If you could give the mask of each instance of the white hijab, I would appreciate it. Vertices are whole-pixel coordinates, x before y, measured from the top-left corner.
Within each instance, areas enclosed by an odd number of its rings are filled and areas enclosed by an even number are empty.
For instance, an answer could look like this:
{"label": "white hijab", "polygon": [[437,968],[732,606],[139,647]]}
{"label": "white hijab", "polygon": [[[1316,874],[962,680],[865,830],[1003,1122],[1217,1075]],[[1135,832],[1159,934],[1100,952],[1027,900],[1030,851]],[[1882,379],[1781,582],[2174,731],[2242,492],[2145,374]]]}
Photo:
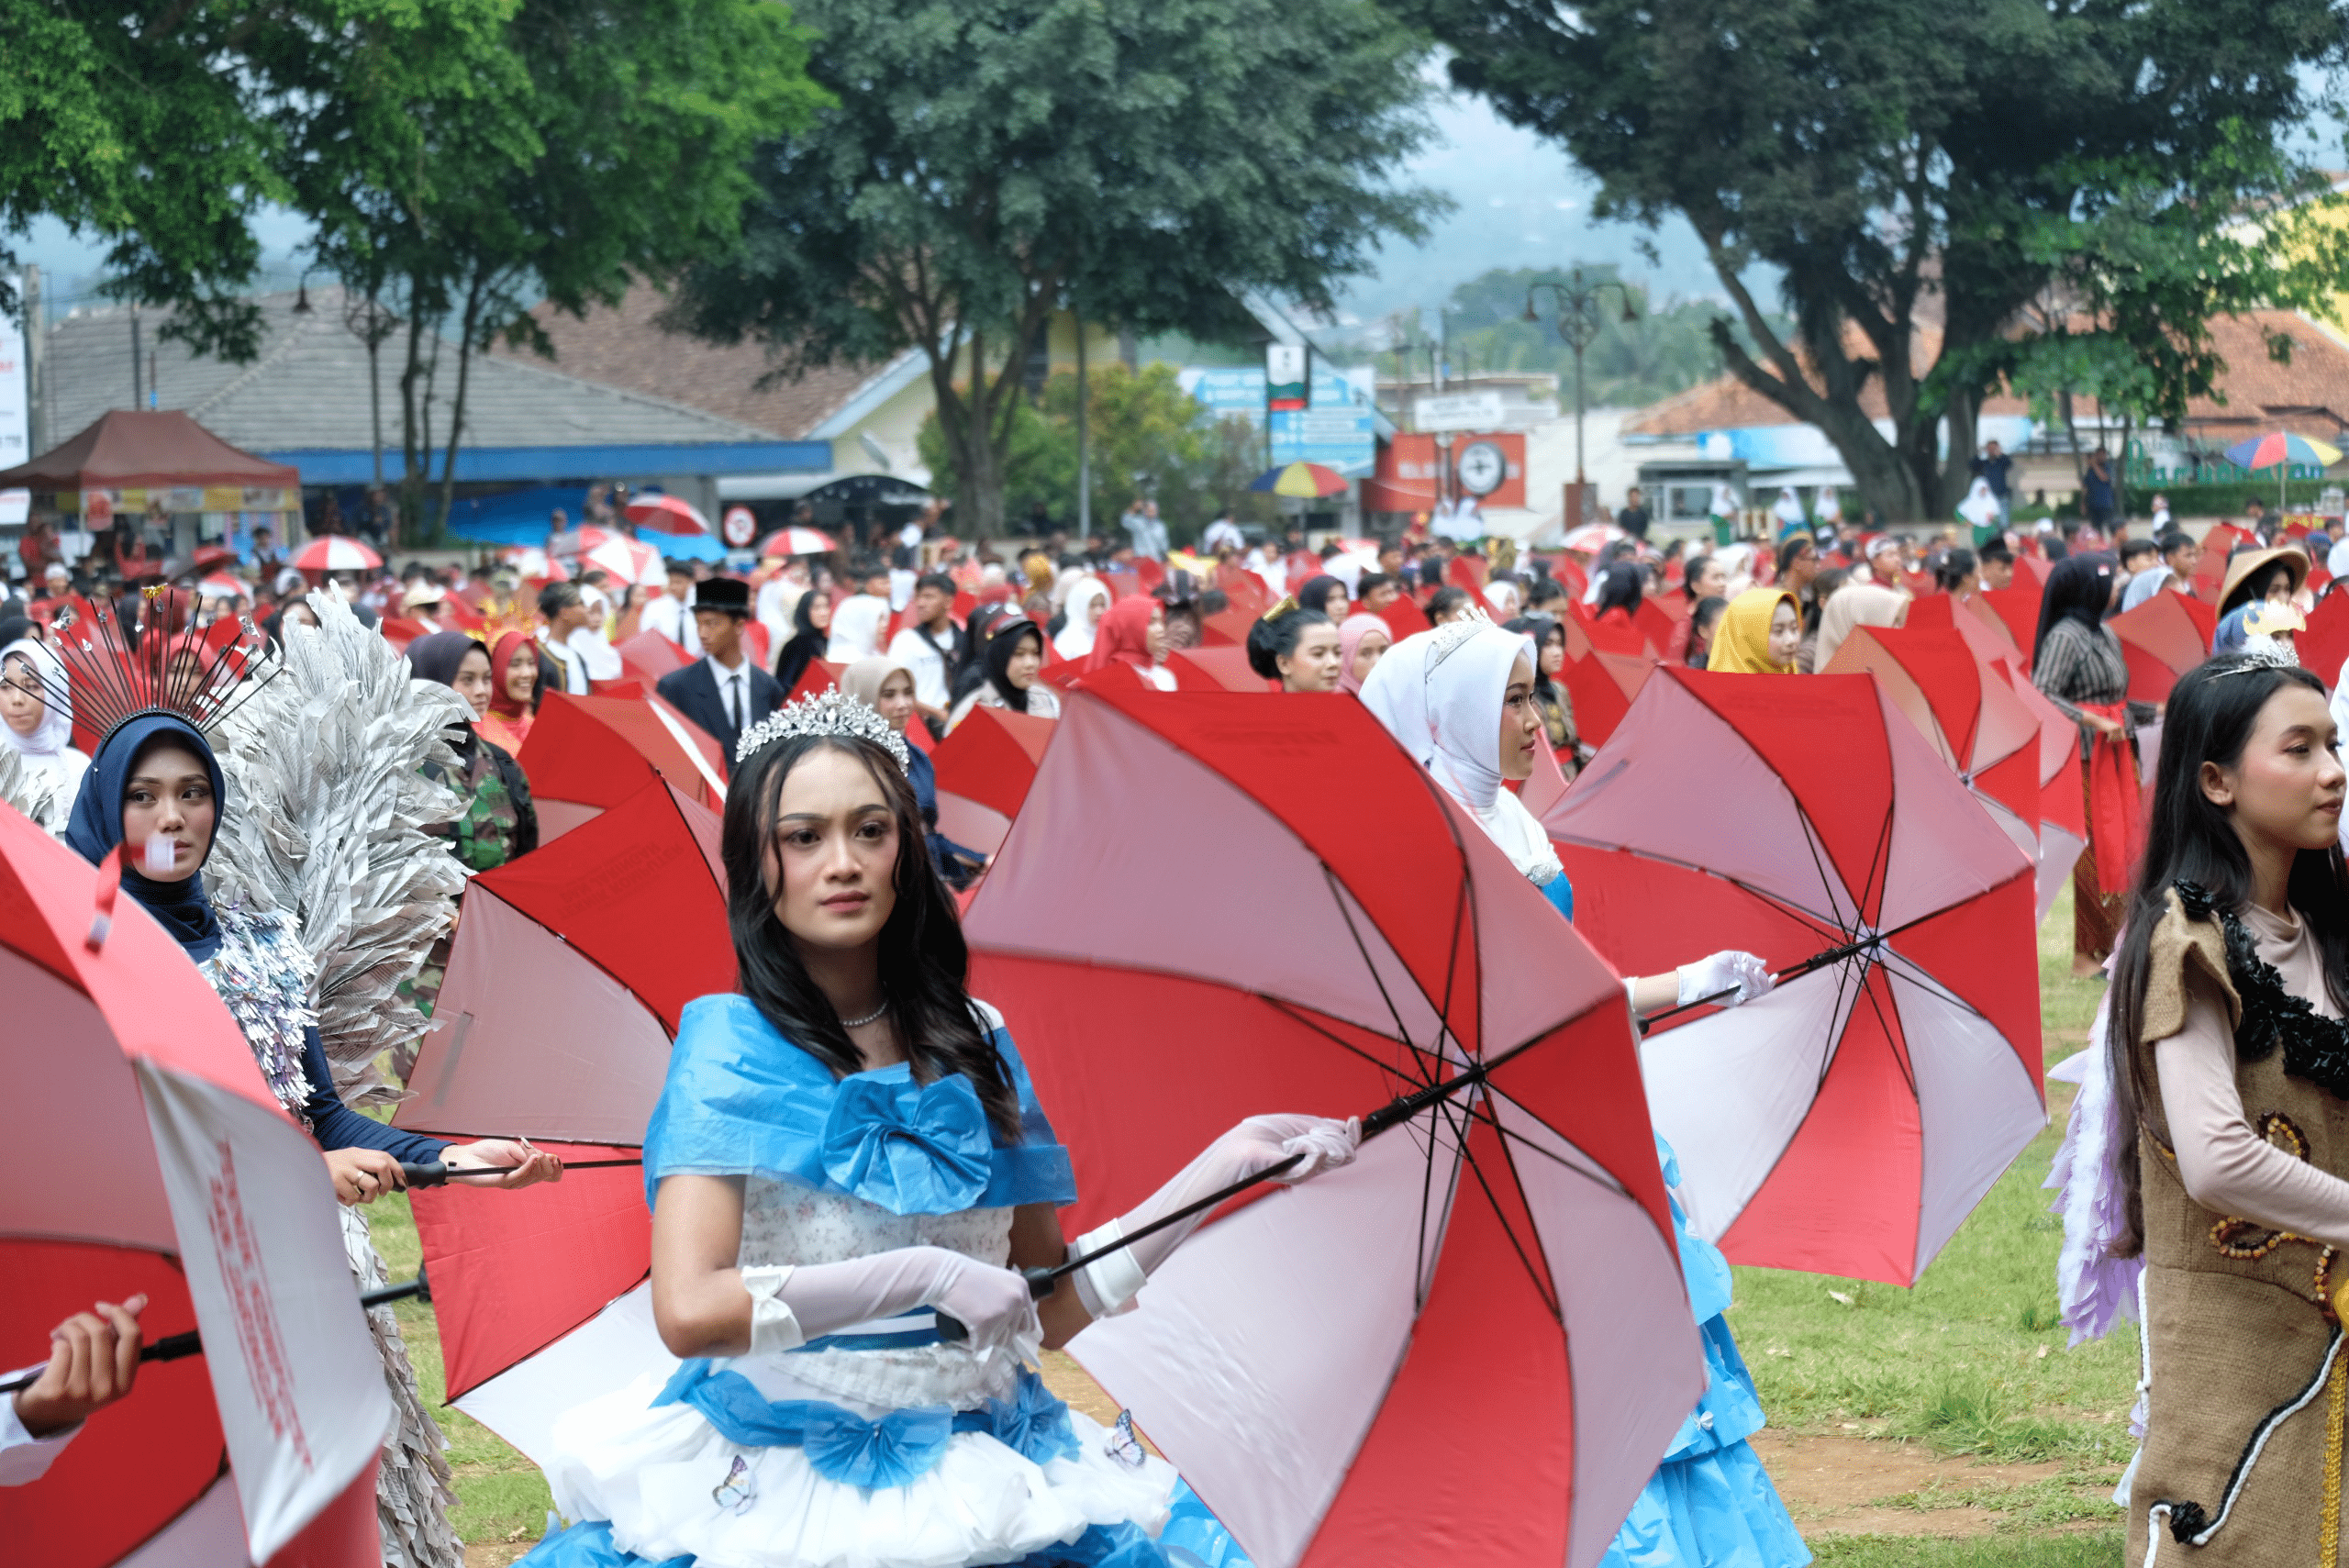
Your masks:
{"label": "white hijab", "polygon": [[1394,738],[1477,820],[1521,873],[1537,885],[1545,885],[1563,872],[1543,829],[1505,784],[1498,767],[1499,724],[1509,676],[1519,657],[1534,657],[1533,639],[1477,620],[1460,621],[1405,639],[1383,655],[1362,687],[1361,699]]}
{"label": "white hijab", "polygon": [[1998,505],[1986,480],[1977,478],[1973,481],[1968,493],[1956,509],[1959,517],[1978,528],[1989,528],[1998,517]]}
{"label": "white hijab", "polygon": [[1107,585],[1088,574],[1074,584],[1066,602],[1066,620],[1062,631],[1053,639],[1053,648],[1063,658],[1074,659],[1089,655],[1094,645],[1098,618],[1108,608],[1109,595]]}
{"label": "white hijab", "polygon": [[6,724],[0,724],[0,740],[31,761],[41,762],[61,758],[71,750],[72,717],[68,674],[52,651],[33,639],[21,639],[0,650],[0,669],[10,660],[22,658],[33,664],[39,694],[46,704],[43,717],[31,737],[21,736]]}

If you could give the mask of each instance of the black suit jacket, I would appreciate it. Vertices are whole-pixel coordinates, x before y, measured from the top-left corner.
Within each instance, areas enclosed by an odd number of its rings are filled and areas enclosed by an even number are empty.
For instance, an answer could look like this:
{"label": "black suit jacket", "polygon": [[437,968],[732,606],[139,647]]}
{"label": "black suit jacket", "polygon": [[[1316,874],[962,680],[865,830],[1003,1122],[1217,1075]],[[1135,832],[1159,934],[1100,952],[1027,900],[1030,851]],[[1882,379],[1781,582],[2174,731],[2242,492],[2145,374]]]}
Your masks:
{"label": "black suit jacket", "polygon": [[[724,755],[727,774],[730,773],[740,731],[730,719],[720,698],[718,682],[706,657],[665,676],[657,683],[657,694],[718,741]],[[752,661],[746,661],[745,671],[748,678],[746,723],[753,726],[782,706],[786,695],[778,683]]]}

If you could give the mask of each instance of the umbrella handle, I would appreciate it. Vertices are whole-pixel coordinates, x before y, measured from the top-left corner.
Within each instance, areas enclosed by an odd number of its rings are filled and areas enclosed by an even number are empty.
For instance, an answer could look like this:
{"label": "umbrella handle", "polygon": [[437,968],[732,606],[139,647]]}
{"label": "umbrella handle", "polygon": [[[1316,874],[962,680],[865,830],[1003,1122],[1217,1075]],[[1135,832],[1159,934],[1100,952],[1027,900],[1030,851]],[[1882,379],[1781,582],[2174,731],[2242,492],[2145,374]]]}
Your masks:
{"label": "umbrella handle", "polygon": [[[179,1360],[202,1352],[201,1331],[193,1329],[144,1344],[138,1359],[140,1363]],[[372,1307],[411,1296],[429,1302],[430,1296],[429,1284],[420,1268],[417,1278],[362,1294],[362,1307]],[[46,1370],[45,1362],[0,1384],[0,1396],[11,1395],[33,1385]]]}

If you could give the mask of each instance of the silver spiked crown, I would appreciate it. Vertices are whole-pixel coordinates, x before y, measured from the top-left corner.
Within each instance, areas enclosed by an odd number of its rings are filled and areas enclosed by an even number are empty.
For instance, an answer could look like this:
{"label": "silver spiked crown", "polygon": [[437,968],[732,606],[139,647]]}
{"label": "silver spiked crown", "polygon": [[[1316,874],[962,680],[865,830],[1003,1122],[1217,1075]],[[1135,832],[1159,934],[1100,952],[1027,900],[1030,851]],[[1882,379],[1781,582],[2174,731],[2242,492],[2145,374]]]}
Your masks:
{"label": "silver spiked crown", "polygon": [[902,771],[910,767],[907,743],[874,707],[836,689],[810,697],[790,702],[742,733],[736,745],[734,761],[738,766],[767,745],[782,740],[803,736],[839,736],[866,740],[887,751]]}

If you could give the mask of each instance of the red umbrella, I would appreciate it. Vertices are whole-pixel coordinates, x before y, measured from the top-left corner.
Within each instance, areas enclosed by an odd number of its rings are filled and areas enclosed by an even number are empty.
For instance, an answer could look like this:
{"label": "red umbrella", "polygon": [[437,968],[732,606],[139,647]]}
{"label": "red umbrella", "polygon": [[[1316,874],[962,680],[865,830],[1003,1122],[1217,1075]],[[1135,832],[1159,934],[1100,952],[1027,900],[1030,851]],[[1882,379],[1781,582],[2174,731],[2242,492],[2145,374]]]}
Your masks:
{"label": "red umbrella", "polygon": [[545,1425],[591,1393],[602,1374],[626,1381],[660,1352],[657,1340],[622,1357],[608,1354],[592,1322],[618,1297],[641,1307],[651,1235],[640,1164],[577,1168],[577,1162],[635,1157],[660,1092],[682,1008],[696,995],[732,990],[735,977],[715,820],[674,790],[653,784],[542,850],[473,878],[442,991],[395,1124],[458,1137],[491,1128],[544,1141],[575,1164],[562,1183],[495,1196],[460,1188],[418,1190],[413,1203],[440,1328],[450,1397],[528,1452],[543,1456]]}
{"label": "red umbrella", "polygon": [[685,667],[692,662],[679,645],[659,632],[640,631],[614,645],[627,674],[640,681],[649,694],[662,677]]}
{"label": "red umbrella", "polygon": [[1862,628],[1854,630],[1821,673],[1874,673],[1890,700],[1962,779],[2020,851],[2037,860],[2041,720],[1998,672],[1982,663],[1955,629]]}
{"label": "red umbrella", "polygon": [[1224,645],[1201,647],[1169,652],[1166,664],[1175,672],[1179,689],[1186,691],[1218,689],[1242,692],[1261,692],[1277,688],[1277,683],[1265,681],[1249,663],[1245,648]]}
{"label": "red umbrella", "polygon": [[2328,593],[2308,616],[2306,628],[2294,639],[2300,662],[2318,674],[2330,686],[2335,686],[2345,665],[2349,665],[2349,589]]}
{"label": "red umbrella", "polygon": [[2027,675],[2032,661],[2043,594],[2038,584],[2020,576],[2012,586],[2006,589],[1983,591],[1973,602],[1993,613],[2006,631],[2018,654],[2018,668]]}
{"label": "red umbrella", "polygon": [[[1557,679],[1564,686],[1571,702],[1577,740],[1595,747],[1606,743],[1660,662],[1649,654],[1606,651],[1593,649],[1579,658],[1570,654]],[[1570,649],[1576,631],[1570,618],[1568,634]]]}
{"label": "red umbrella", "polygon": [[382,558],[365,544],[346,536],[329,535],[315,539],[295,554],[289,564],[306,573],[351,572],[372,571],[383,565]]}
{"label": "red umbrella", "polygon": [[2167,590],[2158,592],[2133,609],[2111,617],[2106,624],[2121,644],[2130,671],[2128,696],[2134,700],[2154,704],[2165,703],[2177,678],[2208,660],[2216,621],[2211,608],[2201,602]]}
{"label": "red umbrella", "polygon": [[816,529],[796,527],[789,527],[773,532],[761,540],[754,552],[762,558],[776,556],[786,557],[832,553],[838,547],[831,537]]}
{"label": "red umbrella", "polygon": [[550,691],[517,759],[531,783],[544,842],[560,837],[596,814],[625,800],[658,776],[711,812],[722,810],[726,760],[716,740],[658,697],[575,696]]}
{"label": "red umbrella", "polygon": [[1430,629],[1431,625],[1425,614],[1409,597],[1399,595],[1377,613],[1389,628],[1392,640],[1398,642],[1408,636]]}
{"label": "red umbrella", "polygon": [[2193,578],[2196,596],[2214,607],[2220,598],[2230,556],[2236,548],[2257,542],[2255,535],[2231,523],[2221,522],[2208,530],[2200,542],[2200,551]]}
{"label": "red umbrella", "polygon": [[121,1405],[97,1415],[35,1483],[0,1489],[0,1533],[11,1562],[50,1568],[94,1568],[126,1561],[242,1564],[272,1560],[366,1568],[382,1561],[374,1511],[375,1465],[391,1405],[314,1142],[278,1106],[232,1017],[173,940],[131,899],[117,896],[114,859],[96,870],[14,812],[0,810],[0,989],[8,996],[10,1028],[0,1040],[0,1138],[23,1173],[72,1171],[71,1181],[31,1177],[0,1184],[0,1355],[11,1368],[39,1361],[52,1326],[99,1299],[150,1298],[140,1323],[149,1346],[201,1329],[203,1356],[149,1364]]}
{"label": "red umbrella", "polygon": [[998,849],[1018,814],[1053,732],[1056,720],[981,705],[973,708],[934,751],[939,812],[939,831],[951,840],[991,854]]}
{"label": "red umbrella", "polygon": [[[1346,1171],[1223,1211],[1152,1276],[1140,1312],[1092,1324],[1071,1346],[1259,1562],[1442,1562],[1584,1568],[1599,1559],[1702,1383],[1619,980],[1353,698],[1112,691],[1076,695],[969,921],[975,992],[1000,1006],[1070,1148],[1082,1196],[1066,1218],[1072,1235],[1129,1209],[1241,1117],[1276,1108],[1345,1116],[1464,1075],[1481,1084],[1473,1100],[1433,1095],[1402,1137],[1374,1138]],[[1197,851],[1169,883],[1163,841],[1136,823],[1186,824]]]}
{"label": "red umbrella", "polygon": [[1236,606],[1205,617],[1202,623],[1202,640],[1208,646],[1244,646],[1249,630],[1259,617],[1261,611],[1244,609]]}
{"label": "red umbrella", "polygon": [[690,503],[673,495],[655,492],[640,494],[625,507],[624,515],[632,524],[662,533],[675,536],[708,535],[713,532],[707,521]]}
{"label": "red umbrella", "polygon": [[2032,867],[1873,678],[1843,674],[1783,679],[1669,670],[1651,680],[1614,736],[1543,818],[1575,888],[1578,926],[1623,973],[1649,973],[1728,946],[1759,953],[1779,971],[1823,961],[1740,1009],[1687,1014],[1648,1036],[1641,1055],[1658,1129],[1678,1152],[1690,1225],[1736,1262],[1911,1284],[1999,1174],[2044,1124]]}

